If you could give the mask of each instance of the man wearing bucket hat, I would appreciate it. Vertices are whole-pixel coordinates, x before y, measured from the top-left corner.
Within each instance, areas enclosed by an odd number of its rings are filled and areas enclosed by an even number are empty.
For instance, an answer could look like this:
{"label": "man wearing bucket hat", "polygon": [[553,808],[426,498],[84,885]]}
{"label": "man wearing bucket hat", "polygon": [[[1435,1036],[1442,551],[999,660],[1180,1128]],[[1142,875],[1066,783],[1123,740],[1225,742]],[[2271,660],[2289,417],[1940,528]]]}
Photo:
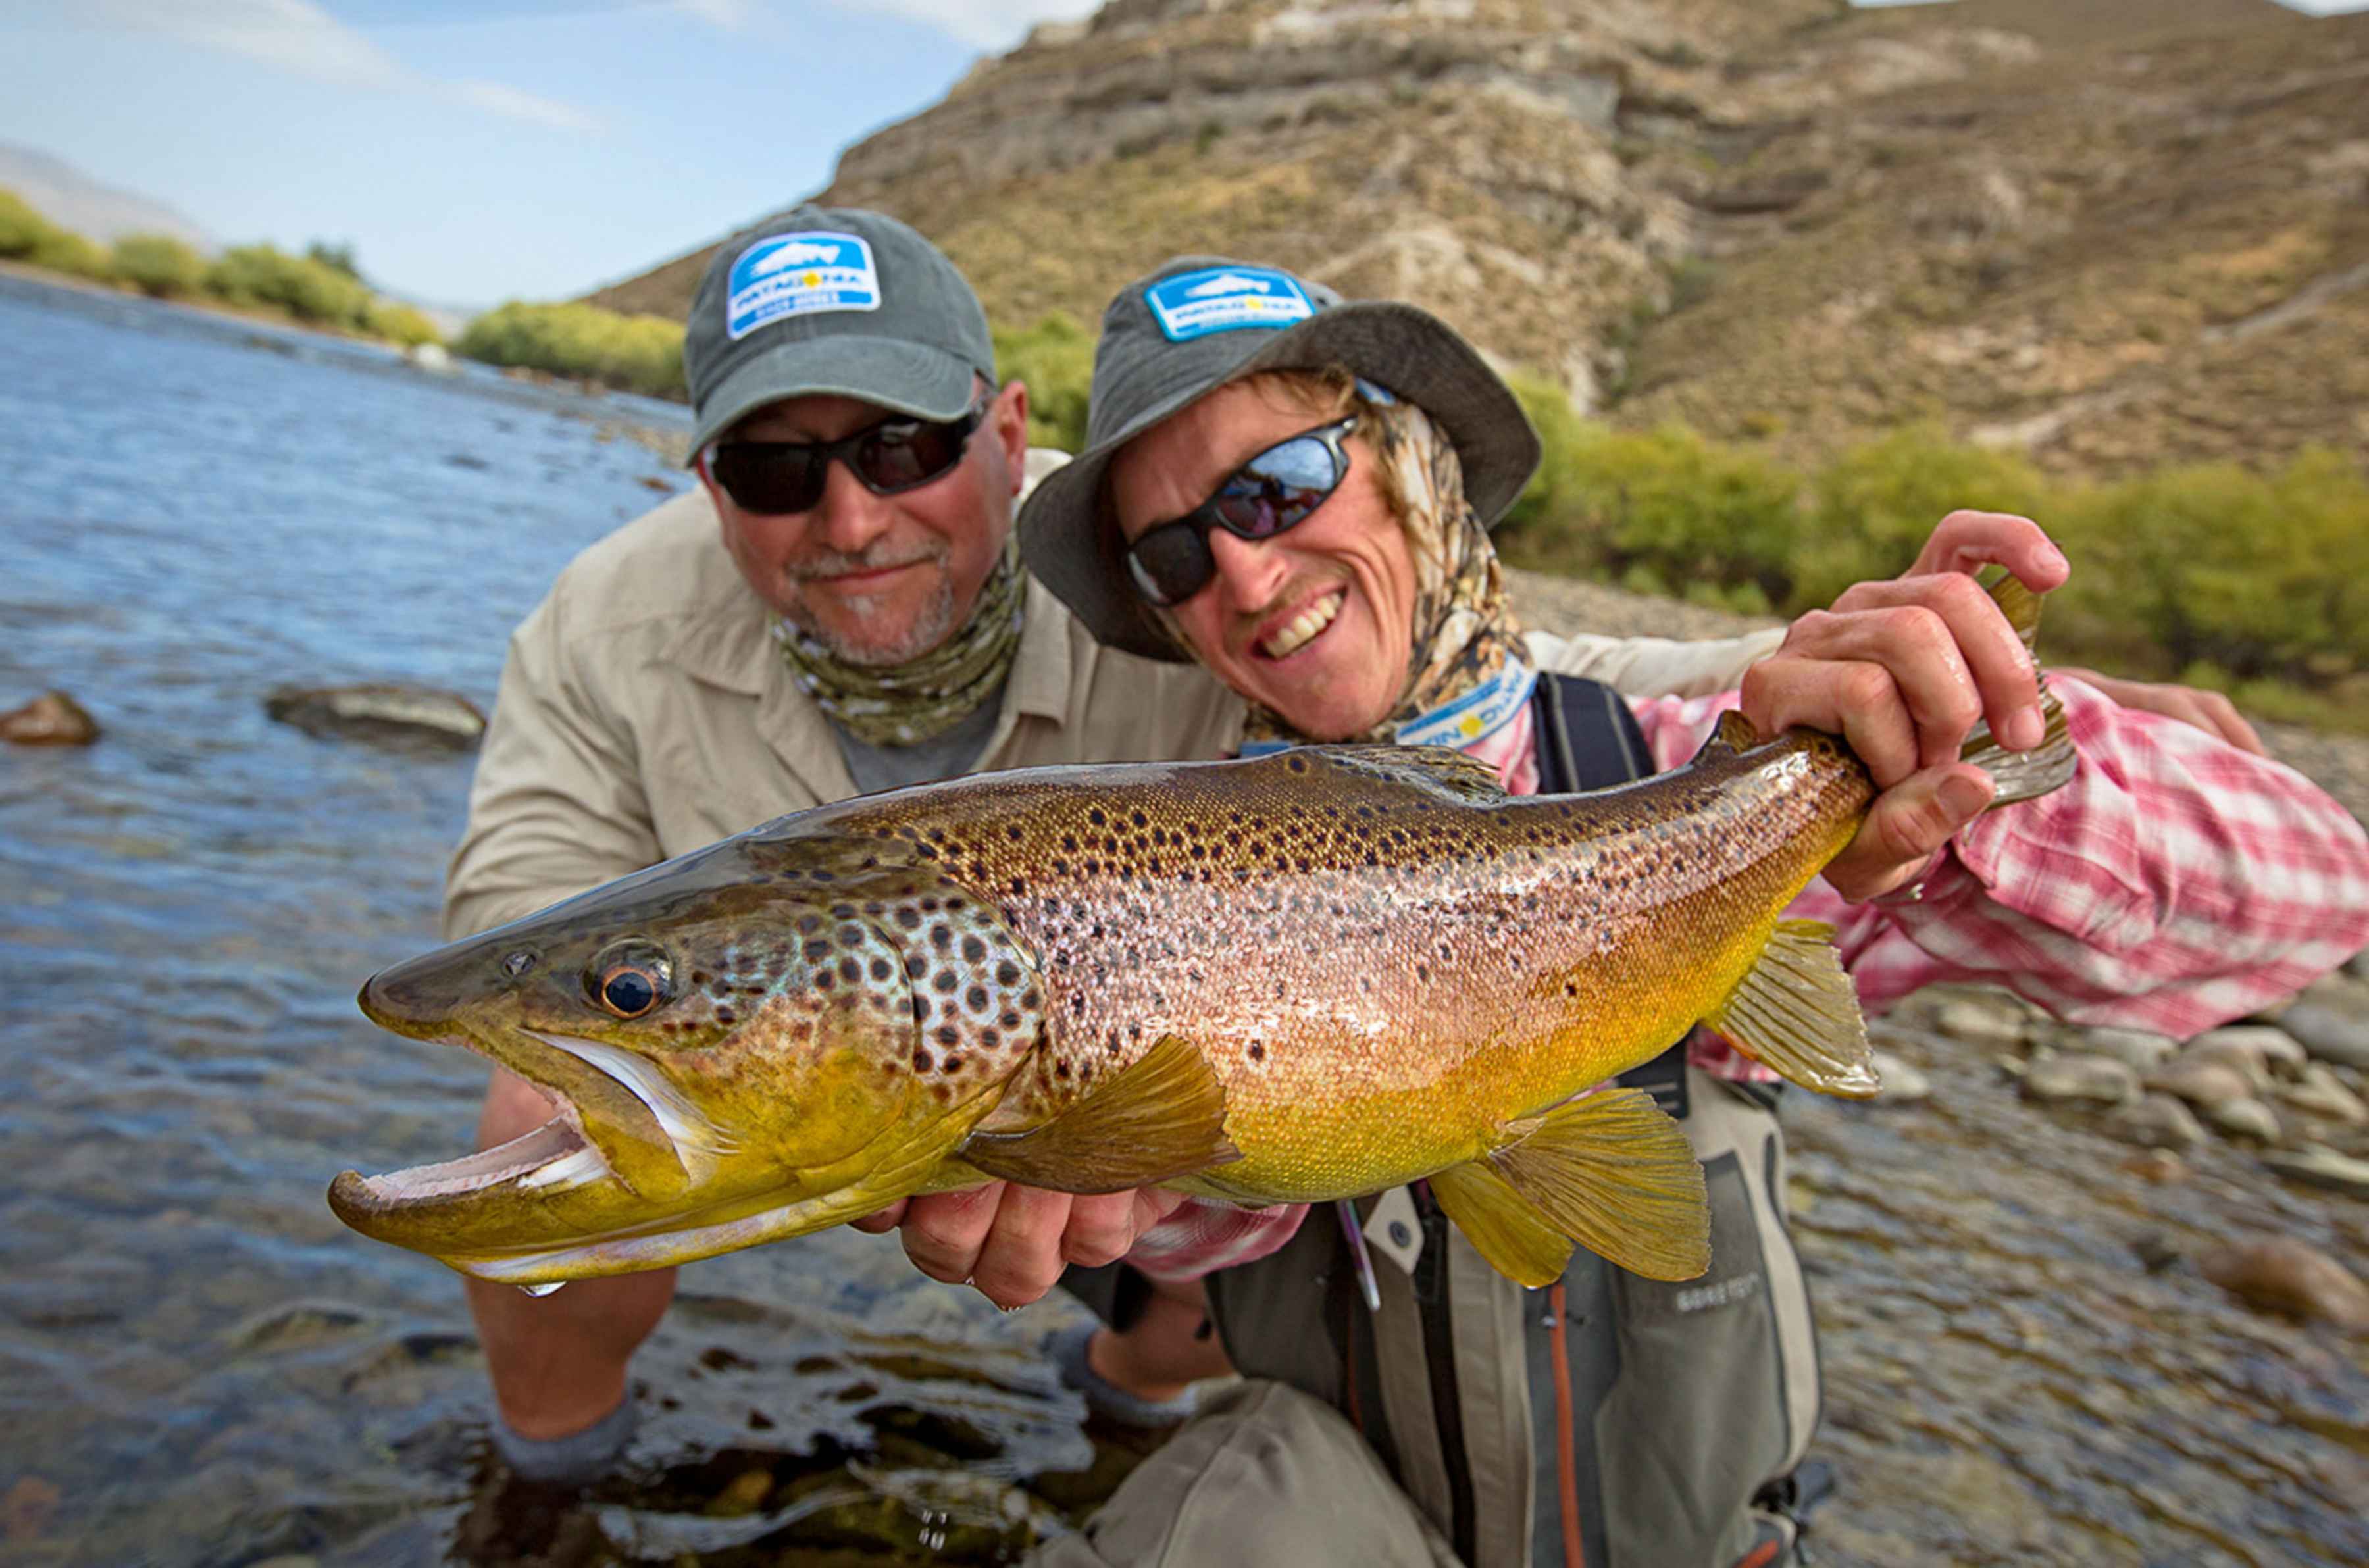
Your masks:
{"label": "man wearing bucket hat", "polygon": [[[1042,1562],[1769,1564],[1792,1550],[1819,1396],[1808,1297],[1782,1217],[1783,1152],[1765,1073],[1701,1033],[1629,1076],[1676,1112],[1705,1166],[1715,1234],[1711,1274],[1679,1286],[1637,1279],[1582,1252],[1559,1285],[1527,1296],[1478,1260],[1418,1184],[1309,1226],[1297,1207],[1239,1212],[1195,1201],[1149,1230],[1127,1259],[1136,1295],[1186,1300],[1198,1281],[1227,1355],[1246,1374],[1132,1475],[1087,1530],[1042,1552]],[[1104,315],[1085,453],[1041,484],[1024,512],[1028,566],[1108,644],[1154,658],[1194,658],[1249,700],[1246,750],[1313,739],[1453,743],[1492,764],[1514,793],[1596,786],[1682,761],[1736,695],[1710,695],[1736,651],[1522,635],[1511,619],[1486,533],[1536,464],[1537,443],[1503,383],[1441,322],[1402,303],[1346,303],[1287,271],[1191,257],[1129,286]],[[1828,917],[1871,1008],[1941,978],[2000,979],[2066,1015],[2191,1034],[2298,988],[2369,938],[2369,845],[2343,810],[2299,778],[2237,748],[2066,681],[2061,695],[2085,768],[2058,795],[1977,821],[1987,796],[1951,758],[1978,719],[2017,750],[2039,740],[2031,661],[1967,573],[1996,562],[2043,590],[2065,580],[2066,561],[2027,519],[1952,513],[1903,578],[1862,585],[1759,645],[1740,703],[1764,732],[1802,723],[1847,733],[1884,787],[1866,830],[1798,910]],[[1000,1301],[1048,1280],[1059,1252],[982,1232],[974,1218],[920,1198],[896,1215],[916,1263],[939,1278],[1001,1276]],[[1105,1310],[1129,1293],[1107,1275],[1071,1283]],[[1207,1370],[1189,1343],[1165,1347],[1172,1368]],[[1612,688],[1642,684],[1675,694],[1624,702]],[[2138,886],[2163,897],[2143,912],[2127,897]]]}

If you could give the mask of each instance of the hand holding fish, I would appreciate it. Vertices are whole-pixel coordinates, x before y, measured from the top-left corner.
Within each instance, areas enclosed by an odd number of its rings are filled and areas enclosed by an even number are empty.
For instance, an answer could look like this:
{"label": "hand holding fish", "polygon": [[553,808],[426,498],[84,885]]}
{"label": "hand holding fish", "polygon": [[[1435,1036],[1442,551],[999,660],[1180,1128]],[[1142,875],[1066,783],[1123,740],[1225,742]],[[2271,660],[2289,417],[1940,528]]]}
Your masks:
{"label": "hand holding fish", "polygon": [[1182,1192],[1150,1188],[1078,1196],[1001,1181],[965,1191],[917,1196],[853,1222],[853,1228],[876,1233],[900,1228],[905,1250],[919,1271],[944,1283],[969,1283],[1005,1310],[1034,1302],[1051,1289],[1070,1263],[1091,1267],[1115,1262],[1131,1251],[1138,1238],[1186,1200]]}
{"label": "hand holding fish", "polygon": [[1972,575],[1989,564],[2001,566],[2035,593],[2054,589],[2070,575],[2066,559],[2034,521],[2008,514],[1961,510],[1943,518],[1911,567],[1898,578],[1856,584],[1837,598],[1831,610],[1807,612],[1793,623],[1780,650],[1746,673],[1742,710],[1764,736],[1800,726],[1844,735],[1882,791],[1850,845],[1824,870],[1828,884],[1854,901],[1873,898],[1913,882],[1951,838],[1991,805],[1994,785],[1981,769],[1958,759],[1974,726],[1985,721],[2007,750],[2028,751],[2041,743],[2043,727],[2034,662],[2014,628]]}

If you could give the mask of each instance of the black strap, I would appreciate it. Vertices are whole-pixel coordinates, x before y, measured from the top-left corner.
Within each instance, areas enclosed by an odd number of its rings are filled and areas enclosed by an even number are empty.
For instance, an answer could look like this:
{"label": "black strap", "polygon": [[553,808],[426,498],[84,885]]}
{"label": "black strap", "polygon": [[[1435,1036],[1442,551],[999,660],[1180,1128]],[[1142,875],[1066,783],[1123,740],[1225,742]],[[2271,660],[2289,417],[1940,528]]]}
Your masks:
{"label": "black strap", "polygon": [[[1654,772],[1650,747],[1626,701],[1609,687],[1587,679],[1541,673],[1533,697],[1535,748],[1540,769],[1540,793],[1565,794],[1605,788],[1647,777]],[[1621,1086],[1645,1089],[1666,1114],[1684,1119],[1688,1110],[1683,1037],[1656,1057],[1618,1077]]]}

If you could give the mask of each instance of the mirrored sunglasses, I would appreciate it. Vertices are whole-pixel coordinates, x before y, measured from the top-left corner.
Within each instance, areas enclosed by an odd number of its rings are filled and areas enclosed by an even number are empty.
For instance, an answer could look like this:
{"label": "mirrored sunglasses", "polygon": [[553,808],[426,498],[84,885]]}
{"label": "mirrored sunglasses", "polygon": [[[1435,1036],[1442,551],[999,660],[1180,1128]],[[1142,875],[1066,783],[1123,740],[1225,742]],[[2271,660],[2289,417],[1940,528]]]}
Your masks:
{"label": "mirrored sunglasses", "polygon": [[1345,441],[1358,420],[1356,415],[1290,437],[1253,456],[1233,472],[1206,501],[1183,517],[1148,531],[1125,548],[1125,557],[1134,589],[1148,602],[1162,609],[1180,604],[1202,589],[1215,575],[1216,564],[1208,542],[1210,530],[1219,528],[1245,541],[1265,540],[1292,529],[1316,510],[1345,479],[1350,466]]}

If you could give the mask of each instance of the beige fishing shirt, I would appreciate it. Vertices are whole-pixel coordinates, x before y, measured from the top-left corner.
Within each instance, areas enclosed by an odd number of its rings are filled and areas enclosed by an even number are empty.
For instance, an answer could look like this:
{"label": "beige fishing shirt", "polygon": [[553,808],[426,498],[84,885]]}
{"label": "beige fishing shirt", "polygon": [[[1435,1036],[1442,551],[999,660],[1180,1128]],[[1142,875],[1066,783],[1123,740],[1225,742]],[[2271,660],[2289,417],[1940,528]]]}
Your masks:
{"label": "beige fishing shirt", "polygon": [[[448,873],[444,926],[448,938],[472,933],[770,819],[855,793],[830,725],[788,676],[771,630],[775,615],[749,588],[722,545],[718,521],[704,491],[695,489],[661,506],[581,553],[514,634],[470,797],[467,825]],[[973,771],[1066,763],[1211,758],[1239,744],[1241,702],[1193,666],[1156,662],[1100,647],[1048,590],[1029,582],[1022,638],[991,738]],[[1532,635],[1531,656],[1539,668],[1596,678],[1631,695],[1699,694],[1731,685],[1774,641],[1764,634],[1719,643]]]}

